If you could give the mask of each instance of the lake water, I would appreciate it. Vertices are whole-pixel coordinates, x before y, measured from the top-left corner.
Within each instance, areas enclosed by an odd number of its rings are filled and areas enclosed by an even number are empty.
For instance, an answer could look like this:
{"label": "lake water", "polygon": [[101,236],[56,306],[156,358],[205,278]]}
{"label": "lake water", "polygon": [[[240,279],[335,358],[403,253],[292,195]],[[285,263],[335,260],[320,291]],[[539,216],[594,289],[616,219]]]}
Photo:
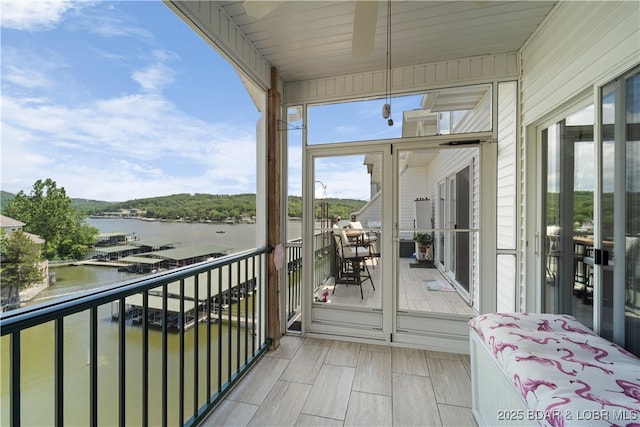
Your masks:
{"label": "lake water", "polygon": [[[22,426],[51,426],[54,412],[54,326],[52,322],[30,329],[21,335],[21,372]],[[124,232],[134,235],[140,240],[160,238],[179,243],[178,248],[207,243],[215,243],[230,248],[229,253],[255,247],[256,224],[204,224],[149,222],[129,219],[89,219],[89,223],[99,229],[101,233]],[[65,406],[65,425],[88,425],[89,415],[89,317],[87,312],[65,318],[64,325],[64,367],[65,397],[73,397]],[[99,425],[117,425],[118,410],[116,390],[118,379],[118,325],[110,320],[112,312],[111,304],[99,307],[98,348]],[[33,304],[104,285],[121,282],[141,275],[119,272],[114,267],[68,266],[51,268],[57,277],[57,282],[37,295]],[[142,332],[140,328],[126,327],[127,425],[140,425],[141,389],[140,383]],[[161,337],[160,331],[149,331],[150,362],[150,425],[160,425],[161,391],[160,359]],[[0,343],[0,425],[9,425],[9,365],[9,337],[3,337]],[[178,334],[170,334],[168,338],[169,358],[169,399],[176,399],[178,378]],[[194,358],[194,329],[187,331],[185,340],[187,367],[185,372],[194,372],[188,361]],[[185,400],[190,405],[193,389],[191,375],[186,375]],[[170,425],[179,424],[176,404],[167,407]],[[289,236],[300,237],[300,221],[290,221]],[[199,398],[205,399],[205,378],[200,378]],[[204,373],[205,346],[201,345],[199,353],[199,360]],[[203,326],[199,331],[199,342],[205,342],[206,330]],[[217,343],[211,351],[217,354]],[[212,378],[213,384],[217,384],[217,378]],[[215,233],[221,229],[226,233]]]}
{"label": "lake water", "polygon": [[[122,232],[135,236],[138,240],[155,239],[161,239],[171,242],[176,243],[176,247],[186,247],[212,243],[228,248],[228,254],[256,247],[256,224],[214,224],[144,221],[133,219],[100,219],[90,218],[87,222],[98,229],[102,233]],[[50,271],[56,274],[56,283],[38,294],[31,303],[36,303],[94,288],[98,286],[116,283],[140,276],[135,274],[119,272],[117,268],[88,266],[66,266],[62,267],[51,267]],[[288,233],[289,239],[298,238],[301,234],[301,222],[293,220],[288,222]]]}

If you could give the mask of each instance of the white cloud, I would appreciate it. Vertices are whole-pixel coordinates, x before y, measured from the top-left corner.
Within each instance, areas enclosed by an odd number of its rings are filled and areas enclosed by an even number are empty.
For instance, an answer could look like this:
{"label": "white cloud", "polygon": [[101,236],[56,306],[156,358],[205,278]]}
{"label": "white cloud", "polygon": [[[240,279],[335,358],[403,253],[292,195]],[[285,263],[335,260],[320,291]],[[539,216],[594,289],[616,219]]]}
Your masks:
{"label": "white cloud", "polygon": [[6,28],[30,31],[36,31],[47,30],[55,27],[62,19],[64,14],[69,11],[78,8],[79,4],[70,0],[4,0],[0,3],[1,11],[1,27]]}
{"label": "white cloud", "polygon": [[255,192],[256,153],[254,131],[234,128],[226,124],[206,123],[182,113],[170,102],[160,97],[151,95],[132,95],[100,101],[80,106],[61,106],[45,102],[31,103],[8,97],[2,97],[3,118],[2,139],[13,144],[2,144],[2,185],[4,190],[14,192],[21,190],[28,191],[36,179],[50,177],[67,190],[69,196],[108,200],[123,200],[185,192],[185,188],[192,192],[231,194],[242,192]]}
{"label": "white cloud", "polygon": [[174,82],[174,73],[172,69],[160,63],[149,66],[142,70],[137,70],[132,73],[132,79],[138,83],[144,91],[153,92],[161,91],[165,87]]}
{"label": "white cloud", "polygon": [[1,69],[2,71],[1,78],[4,84],[3,91],[5,92],[14,85],[24,89],[49,89],[57,85],[56,80],[52,77],[56,71],[67,67],[65,60],[54,52],[48,51],[41,51],[36,53],[31,51],[20,50],[9,46],[3,46]]}

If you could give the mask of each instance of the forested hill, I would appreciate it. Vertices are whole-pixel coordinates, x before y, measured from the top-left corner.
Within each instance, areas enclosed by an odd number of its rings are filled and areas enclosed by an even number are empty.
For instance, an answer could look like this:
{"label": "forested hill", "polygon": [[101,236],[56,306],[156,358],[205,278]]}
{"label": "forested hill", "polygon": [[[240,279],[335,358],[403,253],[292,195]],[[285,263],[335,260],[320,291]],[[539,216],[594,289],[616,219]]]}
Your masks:
{"label": "forested hill", "polygon": [[[124,202],[101,204],[107,202],[85,201],[80,204],[78,199],[73,199],[73,205],[84,212],[92,215],[124,209],[138,209],[146,211],[146,217],[164,219],[179,219],[197,221],[222,221],[229,217],[240,218],[246,216],[254,216],[256,211],[256,194],[222,195],[200,194],[176,194],[168,196],[131,200]],[[349,214],[360,209],[366,202],[361,200],[345,199],[324,199],[328,202],[329,217],[340,216],[347,219]],[[288,203],[289,217],[302,217],[302,198],[297,196],[290,196]]]}

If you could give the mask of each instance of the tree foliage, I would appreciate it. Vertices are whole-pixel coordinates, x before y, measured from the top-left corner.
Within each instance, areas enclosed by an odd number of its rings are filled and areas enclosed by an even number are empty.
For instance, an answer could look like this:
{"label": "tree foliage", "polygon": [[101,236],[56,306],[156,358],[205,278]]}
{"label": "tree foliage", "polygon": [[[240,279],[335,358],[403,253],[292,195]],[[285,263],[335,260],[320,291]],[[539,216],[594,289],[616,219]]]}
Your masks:
{"label": "tree foliage", "polygon": [[44,275],[40,267],[40,262],[43,260],[40,245],[32,241],[30,237],[23,231],[19,230],[9,234],[2,232],[0,239],[0,252],[2,259],[1,281],[0,284],[3,289],[7,289],[7,293],[9,301],[18,302],[20,290],[44,280]]}
{"label": "tree foliage", "polygon": [[82,258],[76,255],[86,254],[87,246],[97,242],[98,230],[86,224],[84,215],[71,206],[71,201],[63,187],[58,188],[56,182],[50,179],[39,180],[34,183],[31,193],[27,195],[21,190],[5,208],[5,215],[25,223],[24,230],[37,235],[46,241],[43,249],[45,256],[49,259]]}
{"label": "tree foliage", "polygon": [[[256,215],[256,194],[222,195],[216,195],[196,193],[192,195],[188,194],[178,194],[167,196],[132,200],[112,204],[87,211],[91,214],[100,214],[121,209],[138,209],[146,211],[145,216],[149,218],[172,220],[180,219],[197,222],[210,221],[223,221],[229,217],[240,218],[244,216],[252,217]],[[347,219],[352,212],[357,211],[366,203],[362,200],[342,199],[322,199],[328,203],[329,219],[338,216]],[[288,212],[290,217],[302,218],[302,197],[296,196],[288,196]],[[316,209],[315,217],[319,218],[320,210]]]}

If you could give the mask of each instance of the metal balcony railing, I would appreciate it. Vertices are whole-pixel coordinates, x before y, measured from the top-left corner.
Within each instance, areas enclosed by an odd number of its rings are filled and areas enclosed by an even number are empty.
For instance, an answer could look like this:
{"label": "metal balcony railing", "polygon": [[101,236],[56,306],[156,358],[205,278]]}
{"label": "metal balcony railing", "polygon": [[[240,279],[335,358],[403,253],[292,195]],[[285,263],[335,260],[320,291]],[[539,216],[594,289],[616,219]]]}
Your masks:
{"label": "metal balcony railing", "polygon": [[[261,248],[110,286],[50,302],[3,313],[0,322],[3,373],[1,425],[25,425],[197,425],[267,348],[271,340],[266,335],[267,248]],[[48,363],[33,364],[30,357],[34,352],[43,353]],[[86,358],[86,366],[78,366],[78,353]]]}
{"label": "metal balcony railing", "polygon": [[[302,297],[302,239],[296,239],[288,242],[286,254],[287,259],[286,309],[288,326],[297,318],[301,311]],[[326,280],[332,275],[335,250],[331,231],[325,231],[314,235],[314,252],[315,256],[313,269],[313,292],[315,293]]]}

